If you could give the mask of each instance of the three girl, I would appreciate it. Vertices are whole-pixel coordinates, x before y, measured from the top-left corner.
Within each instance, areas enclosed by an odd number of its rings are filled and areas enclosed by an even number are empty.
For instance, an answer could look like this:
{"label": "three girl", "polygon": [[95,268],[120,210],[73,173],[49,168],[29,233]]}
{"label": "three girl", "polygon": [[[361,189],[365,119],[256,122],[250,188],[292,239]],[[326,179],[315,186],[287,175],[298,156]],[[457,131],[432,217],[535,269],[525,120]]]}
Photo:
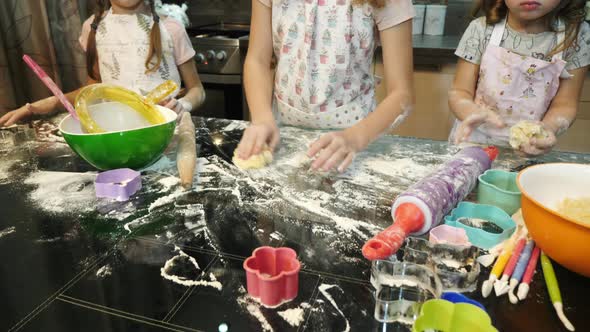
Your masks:
{"label": "three girl", "polygon": [[[97,0],[96,13],[83,24],[80,44],[86,53],[87,59],[88,84],[100,82],[121,86],[142,94],[146,93],[167,80],[174,80],[180,86],[182,80],[187,91],[185,96],[179,99],[171,98],[163,105],[178,112],[190,111],[196,108],[204,101],[205,95],[193,59],[195,52],[183,26],[180,22],[168,17],[161,17],[157,14],[153,0]],[[49,97],[7,113],[0,120],[0,126],[13,124],[19,120],[32,114],[47,114],[58,108],[60,102],[54,97]],[[66,95],[73,103],[79,89]]]}
{"label": "three girl", "polygon": [[584,22],[584,0],[482,0],[477,10],[482,9],[486,16],[473,21],[465,33],[456,52],[460,58],[453,86],[449,94],[449,106],[458,119],[450,136],[457,143],[463,141],[487,144],[508,145],[510,127],[523,120],[536,121],[547,131],[547,137],[542,139],[533,138],[521,147],[522,152],[533,155],[548,152],[556,143],[557,137],[568,129],[575,119],[584,79],[590,63],[590,26]]}

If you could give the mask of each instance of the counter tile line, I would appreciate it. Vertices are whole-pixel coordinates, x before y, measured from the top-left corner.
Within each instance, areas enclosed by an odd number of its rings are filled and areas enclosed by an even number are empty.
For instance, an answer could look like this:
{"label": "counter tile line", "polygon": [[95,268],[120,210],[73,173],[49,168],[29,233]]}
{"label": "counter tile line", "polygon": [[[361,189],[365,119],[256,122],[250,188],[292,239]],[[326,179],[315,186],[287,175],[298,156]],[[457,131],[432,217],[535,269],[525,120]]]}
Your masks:
{"label": "counter tile line", "polygon": [[[183,295],[168,313],[162,321],[168,322],[172,320],[176,314],[183,306],[186,302],[192,295],[197,287],[191,286]],[[205,276],[210,267],[220,259],[220,256],[218,256],[210,262],[203,270],[201,276]],[[198,289],[197,292],[198,294]]]}
{"label": "counter tile line", "polygon": [[211,250],[183,244],[182,245],[173,243],[166,242],[148,237],[139,236],[138,239],[145,240],[146,242],[150,242],[155,244],[173,246],[177,246],[183,250],[184,249],[201,253],[213,255],[218,256],[222,256],[230,258],[239,260],[243,260],[247,258],[233,254],[227,253],[221,251]]}
{"label": "counter tile line", "polygon": [[[308,300],[309,302],[313,302],[317,297],[317,293],[319,293],[319,288],[320,282],[322,279],[321,275],[319,277],[314,288],[314,290],[311,296]],[[305,318],[304,323],[299,326],[297,330],[299,332],[304,330],[302,329],[306,326],[308,319],[311,317],[313,306],[314,305],[310,306]]]}
{"label": "counter tile line", "polygon": [[90,302],[64,295],[59,295],[57,300],[91,310],[118,317],[161,328],[169,330],[182,332],[186,331],[203,332],[198,330],[161,321],[119,310],[95,304]]}
{"label": "counter tile line", "polygon": [[94,269],[114,252],[115,248],[112,249],[101,257],[97,259],[87,267],[81,271],[63,286],[45,300],[30,312],[12,327],[7,332],[15,332],[21,329],[29,322],[33,319],[42,311],[46,308],[57,298],[85,276],[89,271]]}

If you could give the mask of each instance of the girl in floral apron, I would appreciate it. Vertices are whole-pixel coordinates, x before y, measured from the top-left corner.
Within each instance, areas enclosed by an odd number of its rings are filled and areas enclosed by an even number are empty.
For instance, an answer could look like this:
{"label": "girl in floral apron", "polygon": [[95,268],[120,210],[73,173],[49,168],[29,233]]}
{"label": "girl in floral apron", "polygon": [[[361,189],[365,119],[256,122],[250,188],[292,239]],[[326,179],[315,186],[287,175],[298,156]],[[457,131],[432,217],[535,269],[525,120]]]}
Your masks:
{"label": "girl in floral apron", "polygon": [[590,28],[584,20],[584,0],[483,0],[481,5],[486,17],[473,21],[464,35],[456,53],[461,58],[458,63],[455,81],[449,95],[449,106],[458,119],[451,133],[451,139],[458,143],[464,141],[482,144],[508,145],[510,128],[521,121],[536,121],[547,133],[546,138],[533,138],[519,147],[524,153],[534,155],[550,151],[555,144],[559,135],[566,131],[575,119],[582,86],[590,60]]}
{"label": "girl in floral apron", "polygon": [[[308,128],[337,130],[323,136],[309,147],[308,155],[316,158],[311,168],[327,171],[335,168],[342,171],[350,164],[356,152],[363,149],[396,122],[400,122],[409,112],[413,104],[411,22],[414,12],[411,0],[253,0],[251,29],[248,53],[245,64],[245,88],[253,124],[246,130],[238,148],[238,156],[243,159],[258,154],[267,146],[273,150],[280,140],[277,123]],[[378,38],[381,42],[388,94],[380,105],[376,107],[372,61]],[[271,65],[273,54],[277,61],[274,74]]]}
{"label": "girl in floral apron", "polygon": [[[171,98],[163,104],[177,112],[190,111],[199,106],[204,100],[205,95],[193,59],[195,53],[184,28],[181,23],[169,17],[161,19],[156,12],[154,0],[97,0],[96,13],[83,24],[80,43],[87,56],[87,70],[89,77],[88,84],[100,82],[121,86],[143,94],[167,80],[174,80],[179,85],[183,81],[187,91],[186,95],[181,99]],[[56,97],[50,97],[31,104],[27,104],[19,109],[8,113],[0,119],[0,125],[10,125],[31,114],[47,114],[58,108],[59,102]],[[79,90],[65,95],[73,102]]]}

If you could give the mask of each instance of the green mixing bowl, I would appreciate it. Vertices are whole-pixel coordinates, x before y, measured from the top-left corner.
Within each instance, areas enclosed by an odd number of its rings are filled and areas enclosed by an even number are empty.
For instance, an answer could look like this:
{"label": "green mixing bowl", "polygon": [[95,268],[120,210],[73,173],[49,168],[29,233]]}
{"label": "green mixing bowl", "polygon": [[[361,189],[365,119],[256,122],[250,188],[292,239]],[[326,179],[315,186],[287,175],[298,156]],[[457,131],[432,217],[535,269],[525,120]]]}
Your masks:
{"label": "green mixing bowl", "polygon": [[69,115],[62,120],[59,126],[62,135],[71,148],[81,157],[99,170],[106,170],[122,168],[141,169],[158,160],[170,142],[173,136],[176,123],[177,114],[171,110],[160,106],[156,107],[164,116],[166,120],[164,124],[151,125],[138,113],[123,104],[115,102],[108,102],[89,106],[89,113],[100,126],[108,132],[104,133],[92,134],[83,133],[78,122]]}

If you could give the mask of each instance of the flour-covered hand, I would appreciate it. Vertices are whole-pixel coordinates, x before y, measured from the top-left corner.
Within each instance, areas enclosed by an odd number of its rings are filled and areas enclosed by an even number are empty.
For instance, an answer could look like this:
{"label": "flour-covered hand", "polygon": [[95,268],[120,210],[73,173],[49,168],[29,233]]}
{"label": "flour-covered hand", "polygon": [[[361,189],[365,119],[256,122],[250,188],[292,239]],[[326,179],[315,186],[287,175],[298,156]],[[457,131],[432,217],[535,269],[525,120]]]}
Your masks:
{"label": "flour-covered hand", "polygon": [[247,160],[249,158],[253,155],[257,155],[261,153],[266,146],[273,152],[279,142],[279,130],[274,120],[266,121],[253,123],[245,130],[241,140],[237,148],[237,156],[241,159]]}
{"label": "flour-covered hand", "polygon": [[469,138],[473,131],[483,124],[489,124],[498,128],[502,128],[505,127],[505,123],[497,113],[491,110],[486,108],[482,108],[474,104],[473,105],[478,109],[475,111],[462,121],[457,130],[455,134],[454,141],[456,145],[462,142],[468,141]]}
{"label": "flour-covered hand", "polygon": [[19,121],[31,115],[40,113],[34,105],[27,103],[27,104],[16,110],[8,112],[1,117],[0,118],[0,127],[9,126],[16,124]]}
{"label": "flour-covered hand", "polygon": [[312,158],[316,157],[311,166],[313,170],[320,170],[326,172],[336,168],[339,172],[343,172],[352,162],[357,152],[362,149],[362,144],[358,135],[355,135],[349,128],[348,130],[333,132],[323,135],[311,145],[307,153],[308,157]]}
{"label": "flour-covered hand", "polygon": [[543,126],[545,130],[543,131],[545,135],[543,138],[535,137],[531,138],[528,142],[521,145],[520,150],[526,154],[534,156],[545,154],[551,151],[556,144],[557,140],[556,133],[545,126]]}

